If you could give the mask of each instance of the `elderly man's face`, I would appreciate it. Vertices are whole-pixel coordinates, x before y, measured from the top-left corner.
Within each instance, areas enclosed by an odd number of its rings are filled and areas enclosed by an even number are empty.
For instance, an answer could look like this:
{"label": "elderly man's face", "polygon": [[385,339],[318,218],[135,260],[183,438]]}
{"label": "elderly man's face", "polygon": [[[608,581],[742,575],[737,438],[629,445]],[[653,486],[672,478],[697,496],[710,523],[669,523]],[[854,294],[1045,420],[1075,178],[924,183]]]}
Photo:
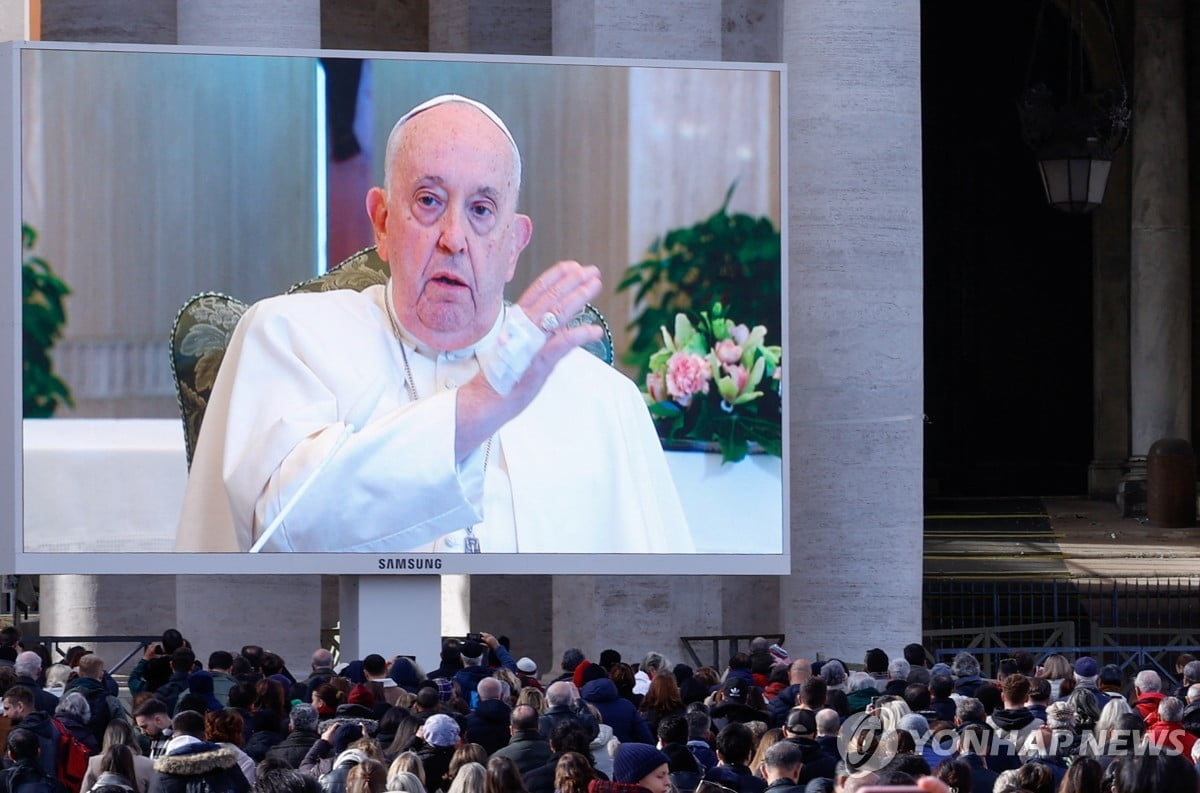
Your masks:
{"label": "elderly man's face", "polygon": [[462,103],[447,103],[420,113],[407,122],[391,169],[389,190],[373,189],[366,200],[381,257],[389,263],[393,281],[393,298],[400,322],[422,341],[439,349],[456,349],[475,343],[491,328],[502,305],[504,285],[512,278],[518,256],[530,239],[531,223],[527,217],[515,214],[516,193],[514,152],[504,133],[477,109]]}

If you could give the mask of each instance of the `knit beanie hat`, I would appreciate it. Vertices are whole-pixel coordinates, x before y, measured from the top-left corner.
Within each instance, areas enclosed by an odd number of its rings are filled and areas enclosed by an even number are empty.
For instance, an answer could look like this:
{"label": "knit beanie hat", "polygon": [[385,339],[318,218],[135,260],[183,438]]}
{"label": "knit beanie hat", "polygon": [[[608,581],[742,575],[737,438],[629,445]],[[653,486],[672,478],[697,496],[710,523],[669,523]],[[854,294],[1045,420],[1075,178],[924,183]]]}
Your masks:
{"label": "knit beanie hat", "polygon": [[618,782],[635,784],[660,766],[669,763],[668,756],[651,745],[632,742],[620,744],[613,759],[613,781]]}

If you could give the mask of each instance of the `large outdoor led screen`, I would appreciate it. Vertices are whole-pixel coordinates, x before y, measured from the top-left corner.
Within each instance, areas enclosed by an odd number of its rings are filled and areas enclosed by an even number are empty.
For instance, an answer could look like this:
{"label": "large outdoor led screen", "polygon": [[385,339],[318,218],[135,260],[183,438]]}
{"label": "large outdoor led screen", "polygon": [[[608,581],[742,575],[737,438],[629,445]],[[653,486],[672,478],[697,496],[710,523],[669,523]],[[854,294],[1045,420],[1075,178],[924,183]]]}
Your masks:
{"label": "large outdoor led screen", "polygon": [[[11,569],[23,573],[586,573],[590,574],[785,573],[789,569],[785,312],[784,71],[776,65],[232,50],[13,43],[0,53],[7,124],[1,124],[3,247],[10,259],[2,362],[12,377],[5,395],[3,482],[12,503]],[[610,328],[615,362],[573,352],[531,404],[456,458],[458,353],[416,363],[433,371],[431,393],[412,394],[405,330],[391,324],[387,285],[333,298],[359,318],[348,322],[327,295],[281,295],[376,241],[365,198],[371,185],[383,185],[386,142],[396,120],[422,101],[441,94],[460,94],[493,108],[521,153],[522,177],[516,211],[531,219],[532,231],[504,293],[512,302],[555,261],[574,260],[599,267],[603,287],[591,303]],[[22,418],[19,261],[44,260],[69,288],[63,332],[50,353],[75,402],[47,418]],[[190,447],[178,409],[195,408],[195,381],[176,395],[170,334],[180,306],[202,292],[214,296],[185,320],[183,347],[204,387],[214,387],[193,469],[215,471],[220,486],[191,494],[181,530]],[[446,145],[431,126],[423,139],[440,159],[419,164],[448,206],[456,206],[455,179],[476,179],[471,153]],[[222,313],[230,298],[247,305],[270,298],[292,324],[276,333],[274,308],[251,308],[275,346],[260,349],[252,326],[221,358],[238,315]],[[417,226],[392,226],[405,252],[421,247]],[[713,305],[722,278],[738,282],[727,305]],[[438,407],[413,418],[411,404],[436,394]],[[743,439],[768,439],[737,462]],[[206,450],[205,432],[219,424],[223,439]],[[510,342],[510,325],[496,325],[497,349]],[[554,320],[534,315],[526,327],[553,330]],[[22,248],[22,224],[38,234],[31,250]],[[462,502],[483,513],[482,523],[463,517]],[[250,550],[273,522],[283,528]],[[442,273],[442,287],[468,288]]]}

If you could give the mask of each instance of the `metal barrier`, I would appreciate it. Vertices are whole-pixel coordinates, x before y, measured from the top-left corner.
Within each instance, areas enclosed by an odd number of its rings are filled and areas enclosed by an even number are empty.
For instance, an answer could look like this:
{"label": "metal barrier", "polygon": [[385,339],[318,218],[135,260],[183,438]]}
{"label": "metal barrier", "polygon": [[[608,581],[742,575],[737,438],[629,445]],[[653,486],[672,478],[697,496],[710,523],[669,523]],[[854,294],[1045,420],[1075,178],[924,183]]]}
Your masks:
{"label": "metal barrier", "polygon": [[64,659],[71,646],[83,646],[91,648],[99,644],[122,644],[133,643],[135,647],[115,663],[107,663],[107,671],[111,674],[117,674],[123,666],[136,656],[140,658],[147,646],[160,641],[161,636],[129,635],[28,635],[22,638],[25,643],[39,642],[46,645],[53,653],[57,653],[59,659]]}
{"label": "metal barrier", "polygon": [[[741,651],[740,647],[743,641],[748,646],[753,639],[761,637],[775,644],[783,645],[786,636],[781,633],[762,633],[764,634],[707,636],[685,636],[680,639],[694,666],[698,667],[708,665],[719,671],[723,669],[731,657]],[[709,664],[702,660],[696,648],[706,644],[712,660]],[[722,659],[721,650],[723,642],[726,643],[727,655]]]}

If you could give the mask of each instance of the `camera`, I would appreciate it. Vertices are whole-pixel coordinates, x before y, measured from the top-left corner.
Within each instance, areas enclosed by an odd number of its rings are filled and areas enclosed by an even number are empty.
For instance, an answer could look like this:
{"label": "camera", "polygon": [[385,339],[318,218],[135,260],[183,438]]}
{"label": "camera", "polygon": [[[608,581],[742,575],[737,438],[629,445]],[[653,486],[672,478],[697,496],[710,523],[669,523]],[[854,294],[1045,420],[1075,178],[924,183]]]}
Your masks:
{"label": "camera", "polygon": [[483,639],[481,632],[471,632],[466,635],[466,640],[482,643]]}

